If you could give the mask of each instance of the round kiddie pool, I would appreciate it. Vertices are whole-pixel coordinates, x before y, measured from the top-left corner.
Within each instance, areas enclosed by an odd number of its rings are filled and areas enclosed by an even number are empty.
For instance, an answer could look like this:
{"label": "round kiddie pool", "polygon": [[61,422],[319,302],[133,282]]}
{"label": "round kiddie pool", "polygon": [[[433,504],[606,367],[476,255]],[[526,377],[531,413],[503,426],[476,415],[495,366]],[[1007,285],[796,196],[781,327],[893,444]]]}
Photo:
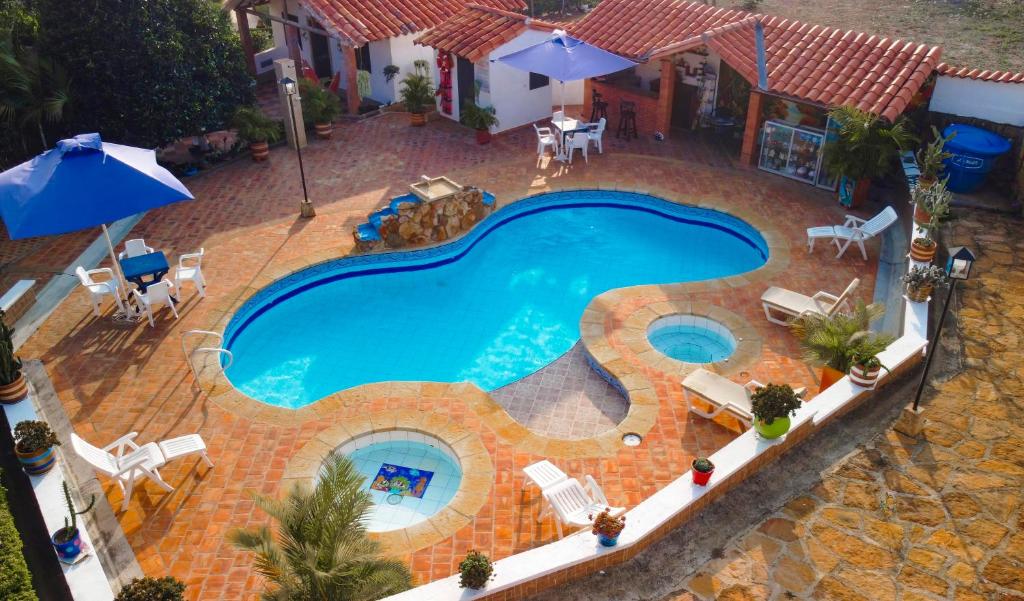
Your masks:
{"label": "round kiddie pool", "polygon": [[456,455],[447,444],[430,435],[404,430],[362,435],[341,445],[338,450],[352,461],[359,473],[366,478],[366,486],[375,504],[366,528],[372,532],[382,532],[405,528],[425,520],[442,510],[454,497],[461,484],[462,470]]}
{"label": "round kiddie pool", "polygon": [[235,357],[225,374],[242,393],[269,404],[297,409],[336,392],[364,384],[389,381],[471,382],[485,390],[494,390],[536,372],[569,351],[580,338],[580,319],[590,301],[607,290],[645,284],[654,285],[724,278],[758,269],[768,261],[767,243],[757,230],[743,220],[718,211],[674,203],[644,194],[597,190],[547,193],[515,202],[493,213],[462,238],[434,248],[348,257],[311,266],[289,275],[260,290],[236,311],[225,331],[226,345]]}
{"label": "round kiddie pool", "polygon": [[736,350],[737,340],[726,326],[719,322],[702,316],[680,314],[664,316],[652,322],[648,329],[648,339],[655,349],[671,358],[688,363],[705,364],[727,360]]}

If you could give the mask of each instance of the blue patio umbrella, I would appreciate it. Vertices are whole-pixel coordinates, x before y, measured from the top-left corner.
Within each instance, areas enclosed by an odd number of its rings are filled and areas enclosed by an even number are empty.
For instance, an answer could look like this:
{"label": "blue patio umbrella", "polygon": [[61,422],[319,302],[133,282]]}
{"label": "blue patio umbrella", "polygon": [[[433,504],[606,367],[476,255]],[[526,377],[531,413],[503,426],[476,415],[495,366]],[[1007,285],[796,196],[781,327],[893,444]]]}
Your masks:
{"label": "blue patio umbrella", "polygon": [[11,239],[60,234],[101,225],[118,278],[123,281],[106,223],[164,205],[194,198],[188,189],[168,171],[156,163],[155,151],[103,142],[97,132],[59,141],[55,148],[0,174],[0,212]]}

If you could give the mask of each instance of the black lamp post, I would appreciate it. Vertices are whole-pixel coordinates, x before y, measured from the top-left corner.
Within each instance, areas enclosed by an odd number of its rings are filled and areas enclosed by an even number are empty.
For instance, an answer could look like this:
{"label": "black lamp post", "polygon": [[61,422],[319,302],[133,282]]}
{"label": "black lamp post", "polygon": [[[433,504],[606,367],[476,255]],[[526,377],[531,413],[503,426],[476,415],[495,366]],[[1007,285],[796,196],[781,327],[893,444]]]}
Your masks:
{"label": "black lamp post", "polygon": [[950,280],[946,301],[941,314],[933,340],[928,349],[926,361],[920,381],[916,391],[912,410],[917,413],[920,400],[930,367],[940,339],[941,333],[957,282],[961,280],[967,280],[976,257],[967,247],[955,247],[950,249],[945,271],[947,276]]}
{"label": "black lamp post", "polygon": [[315,216],[315,211],[311,202],[308,197],[308,193],[302,156],[301,147],[298,137],[298,132],[293,101],[298,95],[298,90],[297,83],[289,77],[284,77],[278,82],[283,88],[288,101],[293,138],[297,154],[303,193],[303,199],[300,203],[300,216],[306,218],[310,218]]}

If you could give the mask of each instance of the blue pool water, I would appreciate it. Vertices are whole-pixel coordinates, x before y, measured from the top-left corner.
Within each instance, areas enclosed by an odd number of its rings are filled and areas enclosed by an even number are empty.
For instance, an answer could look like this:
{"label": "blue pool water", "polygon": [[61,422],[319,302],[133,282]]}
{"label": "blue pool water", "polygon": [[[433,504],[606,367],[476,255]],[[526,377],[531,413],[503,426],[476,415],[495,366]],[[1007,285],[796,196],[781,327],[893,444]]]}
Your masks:
{"label": "blue pool water", "polygon": [[677,325],[661,328],[649,334],[649,339],[653,347],[668,356],[687,363],[710,363],[725,360],[735,352],[735,343],[716,331],[701,326],[685,325]]}
{"label": "blue pool water", "polygon": [[235,361],[226,373],[234,385],[250,396],[274,405],[298,408],[334,392],[367,383],[383,381],[470,381],[489,391],[533,373],[569,350],[579,338],[579,321],[585,307],[597,295],[611,289],[635,285],[698,281],[743,273],[764,265],[768,253],[763,237],[745,222],[716,211],[682,206],[642,194],[602,191],[576,191],[548,194],[523,200],[497,211],[464,238],[435,249],[342,259],[297,272],[257,293],[236,313],[225,333]]}

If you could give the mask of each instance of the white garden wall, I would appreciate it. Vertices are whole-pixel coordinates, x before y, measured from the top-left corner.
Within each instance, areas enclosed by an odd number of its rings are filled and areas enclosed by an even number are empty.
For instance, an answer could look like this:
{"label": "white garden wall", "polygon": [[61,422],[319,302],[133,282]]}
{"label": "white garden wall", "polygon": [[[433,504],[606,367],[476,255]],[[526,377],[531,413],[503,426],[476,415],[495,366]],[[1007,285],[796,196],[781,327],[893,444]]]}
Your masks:
{"label": "white garden wall", "polygon": [[994,122],[1024,127],[1024,83],[1004,83],[946,76],[939,76],[929,107],[931,111],[981,119]]}

